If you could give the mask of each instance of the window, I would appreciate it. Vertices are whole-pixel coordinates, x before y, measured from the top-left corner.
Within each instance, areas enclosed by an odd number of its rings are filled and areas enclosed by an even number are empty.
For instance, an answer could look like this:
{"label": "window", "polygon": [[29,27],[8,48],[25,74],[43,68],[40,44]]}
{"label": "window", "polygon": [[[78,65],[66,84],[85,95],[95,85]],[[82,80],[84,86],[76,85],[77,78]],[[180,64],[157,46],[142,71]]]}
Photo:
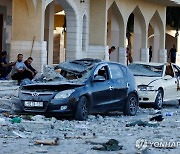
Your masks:
{"label": "window", "polygon": [[109,64],[110,69],[111,73],[113,79],[116,79],[123,78],[123,73],[120,67],[121,66],[119,66],[115,64]]}
{"label": "window", "polygon": [[100,69],[96,70],[96,72],[94,76],[103,76],[107,81],[108,79],[107,66],[102,66]]}
{"label": "window", "polygon": [[176,77],[180,78],[180,69],[175,65],[173,65],[175,74],[176,74]]}
{"label": "window", "polygon": [[171,65],[169,64],[166,65],[166,70],[165,74],[167,75],[171,75],[169,76],[174,77],[174,73]]}

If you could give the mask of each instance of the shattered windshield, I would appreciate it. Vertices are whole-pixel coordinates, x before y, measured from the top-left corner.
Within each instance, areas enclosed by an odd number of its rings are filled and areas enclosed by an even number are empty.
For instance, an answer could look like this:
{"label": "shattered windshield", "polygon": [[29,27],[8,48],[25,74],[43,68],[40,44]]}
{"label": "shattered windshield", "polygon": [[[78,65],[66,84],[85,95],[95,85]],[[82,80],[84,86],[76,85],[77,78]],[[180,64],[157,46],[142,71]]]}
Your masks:
{"label": "shattered windshield", "polygon": [[70,72],[66,70],[61,70],[61,74],[65,79],[70,80],[78,80],[85,81],[90,77],[92,70],[92,68],[87,69],[89,70],[84,71],[84,72],[79,74],[71,72],[70,70]]}
{"label": "shattered windshield", "polygon": [[134,75],[135,76],[140,76],[155,77],[161,77],[163,73],[163,71],[164,65],[155,66],[151,65],[139,64],[137,64],[133,63],[135,64],[130,64],[128,67],[132,72]]}
{"label": "shattered windshield", "polygon": [[33,78],[33,82],[49,82],[66,81],[75,81],[79,80],[83,82],[87,80],[89,78],[92,71],[92,70],[97,63],[101,61],[102,60],[96,59],[85,58],[85,59],[71,61],[69,62],[64,62],[59,64],[55,66],[48,66],[48,65],[43,67],[43,74],[42,74],[34,79]]}

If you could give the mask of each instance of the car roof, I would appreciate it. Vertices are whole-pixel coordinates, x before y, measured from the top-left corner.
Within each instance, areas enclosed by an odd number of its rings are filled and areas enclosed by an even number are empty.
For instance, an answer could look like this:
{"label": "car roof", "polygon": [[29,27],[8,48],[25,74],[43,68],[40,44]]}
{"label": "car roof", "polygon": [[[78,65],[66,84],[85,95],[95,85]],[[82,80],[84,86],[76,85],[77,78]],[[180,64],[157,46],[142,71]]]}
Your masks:
{"label": "car roof", "polygon": [[77,74],[81,74],[88,70],[88,69],[93,67],[97,64],[102,62],[103,61],[99,59],[85,58],[83,59],[74,60],[65,62],[59,64],[54,67],[56,69],[63,69],[63,70]]}
{"label": "car roof", "polygon": [[160,66],[168,64],[166,63],[161,63],[149,62],[151,63],[136,61],[138,62],[134,62],[131,64],[140,64],[145,65],[156,66]]}

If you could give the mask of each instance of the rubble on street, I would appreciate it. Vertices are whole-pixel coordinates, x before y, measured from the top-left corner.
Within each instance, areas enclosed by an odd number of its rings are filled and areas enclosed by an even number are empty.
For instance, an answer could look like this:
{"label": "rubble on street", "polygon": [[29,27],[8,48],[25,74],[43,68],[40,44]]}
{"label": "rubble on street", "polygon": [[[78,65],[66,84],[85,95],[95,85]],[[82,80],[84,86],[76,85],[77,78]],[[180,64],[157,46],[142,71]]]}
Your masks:
{"label": "rubble on street", "polygon": [[[155,121],[157,120],[150,121],[151,118],[156,116],[159,111],[151,108],[139,108],[138,112],[136,116],[125,116],[120,112],[116,112],[107,114],[89,115],[88,121],[77,121],[67,118],[59,120],[53,117],[47,118],[41,115],[15,115],[7,110],[1,111],[0,116],[0,139],[1,153],[12,153],[16,154],[31,153],[54,153],[52,154],[61,153],[88,153],[92,154],[101,153],[114,153],[114,149],[118,153],[155,153],[179,153],[180,145],[160,147],[156,145],[160,142],[180,142],[180,136],[179,132],[180,126],[180,122],[179,118],[180,114],[177,101],[172,105],[165,105],[161,112],[163,119],[162,121]],[[153,124],[158,125],[155,127],[134,125],[130,127],[126,127],[127,125],[137,121],[146,122],[151,125]],[[148,143],[146,147],[140,145],[136,142],[140,140]],[[11,98],[6,98],[10,103]],[[1,105],[6,101],[0,101]],[[109,142],[114,141],[109,146]],[[98,144],[93,144],[91,143],[100,143]]]}

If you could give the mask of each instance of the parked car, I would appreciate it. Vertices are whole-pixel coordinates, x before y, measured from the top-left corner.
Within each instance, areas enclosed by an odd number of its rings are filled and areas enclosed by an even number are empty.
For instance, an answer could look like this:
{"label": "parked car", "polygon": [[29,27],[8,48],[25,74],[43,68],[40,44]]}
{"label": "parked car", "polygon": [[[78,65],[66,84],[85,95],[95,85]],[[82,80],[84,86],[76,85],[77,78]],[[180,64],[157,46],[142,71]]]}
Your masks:
{"label": "parked car", "polygon": [[[53,68],[53,70],[58,70],[60,73],[53,80],[50,76],[54,73],[49,70],[45,73],[46,77],[41,77],[41,80],[38,80],[34,83],[22,86],[19,92],[19,103],[16,103],[15,108],[15,112],[23,114],[40,114],[56,116],[67,115],[74,116],[75,119],[80,120],[86,120],[89,114],[98,112],[118,111],[122,111],[126,115],[134,116],[136,114],[138,107],[138,96],[136,91],[135,80],[133,75],[127,67],[123,65],[116,63],[111,62],[107,62],[96,59],[81,59],[68,62],[61,63]],[[49,78],[47,82],[47,80],[47,76]]]}
{"label": "parked car", "polygon": [[137,62],[130,64],[128,67],[132,72],[134,74],[137,86],[139,97],[139,102],[142,103],[152,103],[155,109],[161,109],[163,104],[163,101],[178,100],[179,100],[180,103],[180,88],[179,84],[180,80],[180,67],[175,64],[171,63],[150,63]]}

